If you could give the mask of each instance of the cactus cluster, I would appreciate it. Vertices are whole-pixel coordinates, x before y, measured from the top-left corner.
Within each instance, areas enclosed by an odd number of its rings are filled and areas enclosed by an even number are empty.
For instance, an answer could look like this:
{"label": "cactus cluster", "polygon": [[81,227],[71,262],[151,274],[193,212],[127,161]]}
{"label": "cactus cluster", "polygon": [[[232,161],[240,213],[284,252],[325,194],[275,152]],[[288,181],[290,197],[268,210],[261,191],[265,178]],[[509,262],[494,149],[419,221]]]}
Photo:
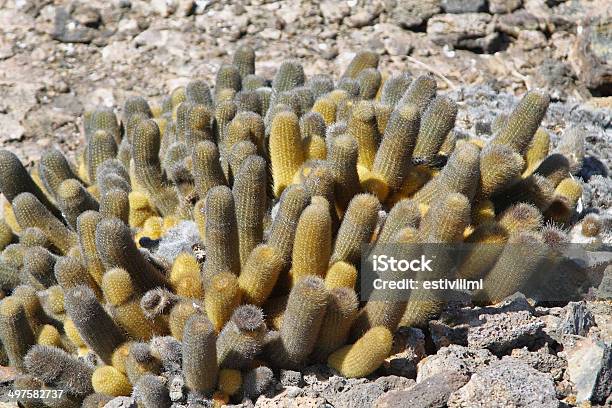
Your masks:
{"label": "cactus cluster", "polygon": [[[576,158],[549,152],[549,136],[540,126],[550,100],[538,90],[528,92],[509,116],[498,122],[492,140],[459,139],[453,130],[458,107],[453,100],[438,93],[433,76],[382,75],[375,52],[360,51],[337,82],[327,74],[307,78],[299,61],[285,60],[272,80],[257,75],[253,48],[241,47],[230,62],[219,69],[213,88],[199,79],[173,90],[157,107],[139,96],[126,100],[120,116],[105,107],[84,114],[85,147],[73,165],[59,150],[49,149],[30,173],[10,151],[0,150],[0,190],[8,202],[0,226],[0,336],[3,358],[21,373],[15,386],[29,385],[66,390],[65,406],[97,406],[115,396],[132,394],[144,408],[171,406],[167,373],[182,375],[191,399],[224,402],[256,397],[264,392],[277,368],[298,369],[311,362],[326,362],[344,376],[361,377],[373,373],[389,355],[397,326],[421,326],[442,309],[445,299],[419,294],[405,301],[375,300],[359,305],[357,281],[364,244],[409,243],[509,243],[496,251],[475,246],[459,270],[459,276],[484,278],[487,284],[475,297],[481,303],[492,303],[514,292],[528,280],[552,245],[542,231],[545,220],[563,226],[571,222],[581,193],[581,184],[571,177]],[[170,259],[155,254],[155,247],[173,227],[191,222],[199,232],[198,251],[189,249]],[[599,227],[592,216],[584,230],[594,235]]]}

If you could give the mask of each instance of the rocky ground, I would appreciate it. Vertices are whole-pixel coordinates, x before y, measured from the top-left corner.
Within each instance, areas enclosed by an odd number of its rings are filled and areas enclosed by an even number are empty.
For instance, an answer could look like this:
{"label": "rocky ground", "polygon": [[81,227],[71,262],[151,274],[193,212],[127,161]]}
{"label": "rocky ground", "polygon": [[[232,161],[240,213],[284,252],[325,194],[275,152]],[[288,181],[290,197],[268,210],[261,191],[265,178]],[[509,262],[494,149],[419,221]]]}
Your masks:
{"label": "rocky ground", "polygon": [[[175,87],[195,77],[213,81],[215,72],[240,44],[250,44],[257,50],[257,72],[271,79],[282,59],[296,57],[302,60],[307,74],[341,72],[357,49],[370,48],[382,54],[380,68],[385,74],[406,70],[416,74],[433,71],[443,92],[447,92],[460,104],[457,131],[487,138],[495,115],[509,110],[525,90],[537,87],[548,89],[553,101],[543,125],[552,133],[554,146],[569,126],[581,126],[586,133],[587,155],[580,176],[586,185],[582,208],[611,213],[612,181],[609,173],[612,163],[612,11],[607,0],[417,0],[281,1],[247,0],[228,2],[212,0],[97,0],[74,2],[59,0],[0,0],[0,145],[16,152],[27,163],[38,159],[44,148],[55,144],[70,154],[82,145],[81,116],[84,110],[102,104],[120,109],[126,98],[138,94],[157,102]],[[304,406],[309,407],[482,407],[499,406],[546,407],[612,405],[612,305],[609,300],[612,283],[610,267],[602,285],[588,301],[552,308],[536,307],[520,296],[490,308],[458,308],[449,310],[425,329],[406,329],[396,334],[396,353],[371,379],[349,380],[334,375],[324,367],[314,366],[302,372],[282,372],[255,406],[268,407]]]}

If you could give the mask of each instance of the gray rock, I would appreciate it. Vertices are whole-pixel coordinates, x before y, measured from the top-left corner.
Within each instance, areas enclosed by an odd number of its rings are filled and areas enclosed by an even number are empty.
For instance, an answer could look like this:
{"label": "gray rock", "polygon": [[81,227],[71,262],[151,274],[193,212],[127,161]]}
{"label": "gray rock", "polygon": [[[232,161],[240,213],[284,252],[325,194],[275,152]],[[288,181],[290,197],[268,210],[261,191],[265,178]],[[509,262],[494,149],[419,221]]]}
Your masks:
{"label": "gray rock", "polygon": [[487,3],[486,0],[442,0],[441,5],[442,9],[447,13],[452,13],[459,14],[463,13],[480,12],[486,11],[487,7]]}
{"label": "gray rock", "polygon": [[528,51],[536,49],[545,47],[547,45],[547,41],[546,37],[542,32],[535,30],[521,30],[518,36],[517,43],[523,50]]}
{"label": "gray rock", "polygon": [[420,383],[430,377],[446,372],[456,372],[468,377],[478,370],[495,362],[499,359],[486,349],[472,349],[458,345],[450,345],[450,346],[442,348],[435,354],[427,357],[419,363],[418,369],[417,382]]}
{"label": "gray rock", "polygon": [[77,20],[73,19],[68,11],[62,7],[56,7],[55,12],[54,29],[52,35],[53,39],[65,43],[91,43],[97,35],[97,30],[81,24]]}
{"label": "gray rock", "polygon": [[567,366],[567,361],[563,358],[549,353],[546,347],[534,352],[530,351],[526,348],[516,349],[511,352],[511,357],[515,358],[525,363],[539,371],[545,373],[549,373],[556,381],[561,379],[564,371]]}
{"label": "gray rock", "polygon": [[408,407],[431,408],[443,408],[447,406],[447,402],[450,395],[468,382],[468,378],[456,372],[443,372],[428,378],[412,387],[401,391],[390,391],[378,398],[374,406],[377,408],[399,408]]}
{"label": "gray rock", "polygon": [[586,336],[588,333],[590,328],[596,325],[594,317],[590,310],[587,307],[586,302],[583,301],[579,302],[570,302],[565,308],[565,313],[557,329],[559,334],[566,334],[582,336]]}
{"label": "gray rock", "polygon": [[292,386],[296,387],[300,387],[304,384],[301,372],[297,371],[281,369],[279,375],[281,384],[286,387]]}
{"label": "gray rock", "polygon": [[448,408],[508,407],[519,408],[537,407],[542,408],[559,408],[559,402],[556,397],[554,385],[549,375],[542,373],[522,362],[510,357],[505,357],[500,361],[485,368],[473,374],[468,383],[451,395],[448,401]]}
{"label": "gray rock", "polygon": [[603,273],[602,279],[596,291],[597,298],[604,300],[608,300],[612,299],[612,264],[606,267]]}
{"label": "gray rock", "polygon": [[416,328],[400,327],[394,336],[392,355],[386,359],[383,365],[384,372],[389,375],[395,375],[410,378],[416,378],[416,364],[426,356],[425,345],[425,336],[421,330]]}
{"label": "gray rock", "polygon": [[525,346],[531,346],[535,343],[545,339],[545,334],[543,330],[544,322],[532,316],[529,312],[523,311],[492,315],[482,315],[482,324],[468,329],[468,345],[473,348],[486,348],[495,354],[500,355],[505,353],[515,348],[519,348]]}
{"label": "gray rock", "polygon": [[468,345],[468,328],[481,324],[480,316],[486,314],[495,314],[519,311],[525,311],[532,312],[533,308],[524,295],[520,293],[512,295],[495,305],[482,308],[465,308],[451,309],[442,313],[439,319],[429,322],[429,329],[431,337],[436,349],[448,346],[451,344]]}
{"label": "gray rock", "polygon": [[522,30],[537,30],[545,27],[542,21],[537,17],[525,10],[521,9],[509,14],[499,16],[497,28],[499,30],[515,37],[519,35]]}
{"label": "gray rock", "polygon": [[519,8],[522,4],[522,0],[489,0],[489,11],[494,14],[502,14],[509,13]]}
{"label": "gray rock", "polygon": [[499,34],[495,29],[495,25],[490,14],[482,13],[465,13],[463,14],[443,14],[434,16],[428,21],[427,28],[427,33],[435,44],[442,45],[450,45],[456,48],[473,50],[480,52],[493,52],[500,46],[500,38]]}
{"label": "gray rock", "polygon": [[412,29],[420,27],[426,23],[429,18],[440,12],[440,5],[439,0],[385,0],[385,8],[392,22],[401,27],[407,29]]}
{"label": "gray rock", "polygon": [[584,25],[578,35],[573,49],[570,54],[570,60],[579,79],[584,82],[589,89],[609,95],[612,90],[612,19],[604,17],[599,19],[593,18]]}
{"label": "gray rock", "polygon": [[403,390],[415,384],[414,380],[398,376],[388,376],[380,377],[373,381],[366,378],[345,378],[334,374],[332,370],[323,365],[314,365],[307,367],[304,371],[304,380],[307,385],[302,390],[302,395],[314,398],[322,397],[333,406],[336,408],[358,408],[372,406],[376,398],[388,391],[393,390]]}
{"label": "gray rock", "polygon": [[346,3],[347,2],[339,2],[332,0],[323,0],[320,5],[320,10],[323,17],[327,23],[339,23],[342,19],[350,14],[350,9]]}
{"label": "gray rock", "polygon": [[104,405],[104,408],[136,408],[137,406],[136,401],[134,398],[130,397],[126,397],[122,396],[123,397],[117,397],[113,399]]}
{"label": "gray rock", "polygon": [[179,401],[183,399],[185,395],[184,394],[184,380],[181,376],[177,375],[171,378],[168,385],[170,398],[173,401]]}
{"label": "gray rock", "polygon": [[612,392],[612,345],[590,339],[585,338],[577,341],[574,347],[567,351],[567,359],[568,363],[567,372],[577,391],[577,402],[587,401],[589,400],[594,403],[604,403]]}

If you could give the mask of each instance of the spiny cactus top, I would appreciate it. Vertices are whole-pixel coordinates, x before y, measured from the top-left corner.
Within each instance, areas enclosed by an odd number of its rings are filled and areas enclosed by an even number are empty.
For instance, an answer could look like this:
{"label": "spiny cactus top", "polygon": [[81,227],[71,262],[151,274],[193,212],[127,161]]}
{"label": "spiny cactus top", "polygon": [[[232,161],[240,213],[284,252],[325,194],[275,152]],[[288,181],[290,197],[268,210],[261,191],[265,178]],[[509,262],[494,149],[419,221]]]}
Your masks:
{"label": "spiny cactus top", "polygon": [[[76,403],[131,393],[145,406],[170,406],[169,386],[162,372],[183,372],[190,399],[258,397],[271,382],[271,367],[296,369],[315,361],[327,363],[345,376],[367,376],[390,354],[392,334],[399,324],[423,325],[445,305],[441,299],[388,303],[371,301],[359,309],[359,276],[364,244],[417,243],[493,242],[510,245],[494,254],[477,252],[468,257],[460,274],[484,276],[490,288],[477,294],[478,303],[495,302],[519,288],[536,269],[535,255],[544,254],[561,233],[542,229],[546,220],[567,227],[581,193],[580,183],[571,179],[585,150],[576,129],[551,157],[548,134],[539,127],[548,107],[548,96],[539,90],[527,93],[511,114],[498,123],[490,143],[458,136],[453,130],[459,105],[437,90],[434,76],[388,75],[375,52],[359,51],[339,79],[325,74],[307,76],[300,60],[284,60],[271,79],[257,74],[254,49],[244,46],[219,69],[213,84],[198,78],[174,90],[157,105],[139,96],[126,99],[119,115],[104,107],[84,114],[85,146],[76,166],[56,149],[47,150],[32,175],[13,153],[0,149],[0,190],[7,200],[0,230],[0,340],[11,365],[48,387],[64,386]],[[592,215],[583,226],[586,235],[597,235],[602,227]],[[511,244],[532,245],[535,252],[526,257]],[[95,368],[75,358],[92,354]]]}

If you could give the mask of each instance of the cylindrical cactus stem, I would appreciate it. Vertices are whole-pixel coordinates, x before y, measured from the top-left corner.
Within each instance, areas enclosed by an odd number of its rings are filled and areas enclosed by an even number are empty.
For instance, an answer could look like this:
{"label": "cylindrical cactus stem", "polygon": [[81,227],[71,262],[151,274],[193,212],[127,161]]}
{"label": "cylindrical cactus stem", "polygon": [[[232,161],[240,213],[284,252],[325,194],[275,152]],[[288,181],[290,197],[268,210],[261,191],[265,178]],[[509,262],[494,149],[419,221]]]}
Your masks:
{"label": "cylindrical cactus stem", "polygon": [[180,341],[183,340],[185,325],[186,321],[194,314],[201,314],[202,305],[198,303],[193,302],[193,300],[179,300],[172,308],[168,317],[168,322],[171,335]]}
{"label": "cylindrical cactus stem", "polygon": [[114,189],[105,193],[100,200],[100,214],[106,218],[117,218],[127,225],[129,222],[129,215],[130,211],[129,202],[129,194],[126,192],[118,189]]}
{"label": "cylindrical cactus stem", "polygon": [[235,395],[240,391],[243,384],[242,379],[242,374],[240,370],[225,368],[227,369],[220,369],[219,374],[218,386],[218,390],[223,393],[230,396]]}
{"label": "cylindrical cactus stem", "polygon": [[343,261],[339,261],[330,266],[325,277],[325,285],[328,290],[331,290],[337,288],[346,288],[355,289],[358,273],[356,268],[351,264]]}
{"label": "cylindrical cactus stem", "polygon": [[455,125],[455,120],[457,116],[457,104],[450,99],[444,96],[437,96],[431,103],[423,115],[423,119],[421,123],[421,127],[414,152],[414,157],[428,161],[433,159],[440,150],[449,133]]}
{"label": "cylindrical cactus stem", "polygon": [[218,96],[219,92],[224,89],[232,89],[236,91],[236,92],[240,90],[241,86],[241,76],[239,71],[237,67],[233,65],[227,64],[223,64],[217,72],[215,83],[215,96]]}
{"label": "cylindrical cactus stem", "polygon": [[422,220],[419,230],[422,242],[427,243],[451,243],[461,241],[465,228],[469,225],[470,207],[470,203],[466,196],[459,193],[452,193],[440,198],[438,202],[434,203]]}
{"label": "cylindrical cactus stem", "polygon": [[57,284],[54,274],[54,267],[57,259],[58,258],[45,248],[38,246],[29,249],[24,256],[23,267],[23,273],[32,277],[44,287],[46,288]]}
{"label": "cylindrical cactus stem", "polygon": [[31,193],[23,193],[13,199],[13,210],[16,219],[22,229],[30,227],[36,227],[41,229],[45,234],[49,240],[60,252],[65,253],[76,244],[76,234],[70,230],[57,218]]}
{"label": "cylindrical cactus stem", "polygon": [[226,133],[226,128],[230,121],[233,119],[237,112],[237,108],[236,104],[232,101],[217,101],[215,108],[213,127],[216,142],[220,144],[224,141]]}
{"label": "cylindrical cactus stem", "polygon": [[[426,244],[431,243],[430,247],[424,244],[424,250],[428,257],[435,260],[434,271],[421,271],[416,273],[416,280],[421,282],[425,280],[450,279],[452,270],[452,259],[447,252],[447,246],[442,244],[448,244],[460,242],[463,238],[463,233],[470,221],[470,203],[464,195],[458,193],[448,194],[432,205],[422,220],[419,230],[420,242]],[[412,292],[400,322],[401,326],[422,326],[432,317],[439,313],[447,300],[447,293],[443,291],[421,289]]]}
{"label": "cylindrical cactus stem", "polygon": [[[554,152],[564,155],[569,161],[571,174],[576,175],[582,167],[586,153],[585,138],[586,130],[581,126],[571,126],[565,130],[561,139]],[[537,132],[534,141],[538,134]],[[546,150],[546,155],[549,153]]]}
{"label": "cylindrical cactus stem", "polygon": [[580,181],[568,177],[560,182],[554,192],[553,199],[550,205],[546,211],[545,216],[555,222],[565,224],[570,221],[579,199],[582,197],[583,190]]}
{"label": "cylindrical cactus stem", "polygon": [[380,232],[378,235],[377,242],[381,244],[388,243],[395,234],[404,228],[408,227],[417,228],[419,227],[421,216],[418,206],[413,200],[407,199],[403,199],[394,205],[387,216]]}
{"label": "cylindrical cactus stem", "polygon": [[49,200],[42,190],[38,187],[16,155],[6,150],[0,150],[0,191],[12,205],[14,199],[21,193],[26,192],[31,194],[36,198],[58,219],[62,218],[61,212]]}
{"label": "cylindrical cactus stem", "polygon": [[347,125],[347,133],[357,141],[358,147],[358,164],[368,169],[372,169],[380,137],[378,130],[373,104],[368,101],[360,101],[354,107]]}
{"label": "cylindrical cactus stem", "polygon": [[57,189],[62,181],[69,179],[78,179],[68,161],[61,151],[55,148],[50,148],[43,153],[38,166],[41,179],[47,191],[55,198],[57,197]]}
{"label": "cylindrical cactus stem", "polygon": [[332,244],[332,228],[329,204],[324,200],[315,201],[304,209],[299,219],[296,230],[292,254],[292,267],[289,273],[291,280],[291,285],[294,286],[301,279],[310,275],[315,275],[323,278],[327,270],[331,254]]}
{"label": "cylindrical cactus stem", "polygon": [[132,338],[144,340],[149,340],[153,335],[165,331],[163,327],[151,320],[146,319],[140,305],[140,298],[136,292],[130,276],[127,271],[119,268],[115,268],[106,272],[103,278],[101,286],[106,301],[111,306],[110,311],[114,319],[127,333]]}
{"label": "cylindrical cactus stem", "polygon": [[[145,375],[156,375],[160,373],[163,365],[159,359],[152,355],[152,351],[149,343],[137,342],[130,342],[117,349],[115,356],[120,355],[120,359],[122,358],[124,362],[114,365],[125,373],[132,384],[136,383]],[[127,356],[123,357],[125,352],[127,348]]]}
{"label": "cylindrical cactus stem", "polygon": [[563,155],[558,153],[554,153],[542,161],[534,172],[550,180],[555,187],[564,179],[570,177],[570,161]]}
{"label": "cylindrical cactus stem", "polygon": [[106,364],[111,364],[112,355],[114,350],[126,340],[121,330],[106,312],[103,307],[98,301],[93,291],[87,286],[82,285],[70,289],[65,292],[65,305],[67,314],[74,323],[82,339]]}
{"label": "cylindrical cactus stem", "polygon": [[355,344],[344,346],[330,355],[327,361],[329,366],[335,369],[344,376],[350,378],[355,378],[364,377],[375,371],[391,353],[393,338],[392,333],[385,327],[379,326],[371,329],[362,336]]}
{"label": "cylindrical cactus stem", "polygon": [[368,50],[357,52],[347,67],[341,78],[350,78],[355,79],[364,70],[368,68],[377,68],[379,60],[379,56],[375,52]]}
{"label": "cylindrical cactus stem", "polygon": [[0,251],[4,250],[7,246],[17,241],[17,236],[13,232],[11,228],[4,219],[0,219]]}
{"label": "cylindrical cactus stem", "polygon": [[141,96],[133,96],[126,99],[124,103],[123,110],[123,121],[125,122],[131,116],[136,113],[141,113],[148,117],[153,117],[153,114],[151,108],[145,98]]}
{"label": "cylindrical cactus stem", "polygon": [[105,131],[115,139],[116,143],[120,143],[121,137],[119,125],[115,114],[112,108],[108,107],[99,107],[94,110],[89,118],[88,122],[87,117],[84,126],[86,131],[85,134],[87,142],[89,142],[92,135],[99,130]]}
{"label": "cylindrical cactus stem", "polygon": [[346,209],[349,203],[354,196],[361,192],[361,188],[357,171],[358,151],[358,145],[353,137],[347,135],[344,135],[333,138],[331,142],[329,153],[329,161],[336,184],[335,195],[338,205],[342,210]]}
{"label": "cylindrical cactus stem", "polygon": [[30,227],[22,231],[19,236],[19,240],[20,244],[30,248],[40,246],[46,248],[51,248],[52,245],[44,233],[40,228],[34,227]]}
{"label": "cylindrical cactus stem", "polygon": [[12,293],[12,296],[20,302],[24,308],[27,318],[32,328],[33,333],[38,333],[44,324],[49,321],[48,317],[46,316],[41,304],[35,288],[29,285],[20,285],[15,288]]}
{"label": "cylindrical cactus stem", "polygon": [[319,114],[323,117],[325,124],[329,126],[329,125],[333,124],[336,120],[337,108],[335,102],[328,97],[323,96],[316,100],[311,111]]}
{"label": "cylindrical cactus stem", "polygon": [[81,408],[98,408],[103,407],[114,398],[112,396],[100,393],[93,393],[88,396],[83,400]]}
{"label": "cylindrical cactus stem", "polygon": [[507,119],[505,126],[499,132],[492,141],[493,144],[504,144],[509,146],[522,155],[525,153],[533,137],[546,113],[550,100],[549,96],[542,91],[538,90],[533,90],[526,93]]}
{"label": "cylindrical cactus stem", "polygon": [[28,373],[35,376],[43,381],[47,384],[52,384],[70,394],[81,397],[85,397],[93,392],[93,388],[91,382],[91,377],[93,373],[93,368],[82,361],[60,349],[55,347],[36,345],[30,349],[25,358],[25,366]]}
{"label": "cylindrical cactus stem", "polygon": [[153,319],[169,313],[171,309],[181,298],[168,290],[161,288],[156,288],[145,293],[141,299],[141,308],[148,319]]}
{"label": "cylindrical cactus stem", "polygon": [[308,204],[309,196],[305,188],[300,185],[289,186],[283,193],[281,197],[278,211],[272,225],[268,241],[269,245],[277,249],[284,262],[288,265],[291,258],[291,253],[294,241],[296,227],[301,213]]}
{"label": "cylindrical cactus stem", "polygon": [[98,211],[99,207],[99,204],[96,200],[84,187],[80,182],[75,179],[69,179],[62,182],[59,186],[57,192],[57,201],[69,226],[74,230],[76,230],[77,218],[82,212],[90,210]]}
{"label": "cylindrical cactus stem", "polygon": [[330,75],[326,74],[316,74],[307,78],[305,86],[309,87],[313,93],[315,100],[324,95],[330,92],[334,89],[334,83],[333,79]]}
{"label": "cylindrical cactus stem", "polygon": [[244,265],[250,253],[263,239],[263,221],[267,205],[266,198],[266,163],[264,159],[258,156],[249,156],[243,163],[237,175],[232,188],[235,202],[236,218],[238,230],[240,263]]}
{"label": "cylindrical cactus stem", "polygon": [[440,174],[428,183],[414,195],[413,199],[420,204],[428,205],[438,198],[448,193],[461,193],[471,200],[475,195],[478,186],[479,176],[480,150],[474,145],[470,143],[464,143],[457,147],[440,173]]}
{"label": "cylindrical cactus stem", "polygon": [[195,256],[186,252],[181,252],[175,259],[170,272],[169,280],[177,295],[188,298],[203,299],[204,295],[204,291],[200,267],[200,265]]}
{"label": "cylindrical cactus stem", "polygon": [[340,223],[338,213],[336,207],[335,190],[335,182],[331,166],[329,166],[327,162],[322,162],[324,163],[315,165],[302,183],[307,190],[311,197],[320,197],[314,200],[317,201],[324,200],[328,206],[331,218],[332,226],[332,234],[338,229]]}
{"label": "cylindrical cactus stem", "polygon": [[256,356],[262,351],[264,337],[267,331],[262,310],[256,306],[250,305],[244,305],[236,308],[230,319],[221,331],[217,339],[216,345],[217,351],[217,360],[219,367],[239,369],[249,368]]}
{"label": "cylindrical cactus stem", "polygon": [[281,92],[288,91],[296,87],[303,85],[305,81],[305,76],[303,66],[296,60],[287,60],[282,62],[273,80],[272,85],[273,90],[278,93]]}
{"label": "cylindrical cactus stem", "polygon": [[221,167],[219,153],[217,146],[212,142],[208,141],[204,141],[197,144],[193,152],[193,175],[195,183],[195,189],[201,199],[206,197],[206,195],[211,188],[219,185],[223,185],[227,184]]}
{"label": "cylindrical cactus stem", "polygon": [[213,102],[211,93],[210,88],[206,82],[202,80],[192,80],[186,85],[185,90],[185,100],[190,103],[202,105],[207,106],[212,106]]}
{"label": "cylindrical cactus stem", "polygon": [[392,107],[396,106],[412,82],[412,78],[408,72],[403,72],[393,75],[385,80],[382,87],[381,98],[380,100],[382,104]]}
{"label": "cylindrical cactus stem", "polygon": [[462,258],[457,271],[457,276],[466,279],[478,279],[483,277],[492,267],[499,256],[509,235],[508,231],[496,221],[489,221],[479,225],[469,237],[465,241],[468,246],[468,252]]}
{"label": "cylindrical cactus stem", "polygon": [[97,169],[103,162],[109,159],[113,159],[117,156],[118,148],[117,143],[114,136],[103,130],[98,130],[92,135],[87,144],[87,151],[86,155],[89,180],[93,183],[96,179]]}
{"label": "cylindrical cactus stem", "polygon": [[233,56],[232,63],[238,70],[239,74],[244,79],[247,75],[255,74],[255,52],[253,48],[247,45],[244,45],[237,48]]}
{"label": "cylindrical cactus stem", "polygon": [[300,280],[291,290],[283,320],[280,329],[279,348],[273,351],[271,358],[276,365],[288,367],[298,367],[302,365],[314,349],[319,333],[328,302],[328,295],[322,279],[314,276],[309,276]]}
{"label": "cylindrical cactus stem", "polygon": [[210,321],[213,325],[216,331],[219,332],[230,318],[234,310],[240,303],[241,296],[240,289],[236,276],[228,272],[221,272],[210,278],[210,282],[207,287],[204,303],[206,313]]}
{"label": "cylindrical cactus stem", "polygon": [[382,77],[380,72],[375,68],[366,68],[360,72],[360,73],[356,78],[359,84],[359,97],[362,99],[374,99],[378,92],[382,81]]}
{"label": "cylindrical cactus stem", "polygon": [[494,266],[484,279],[483,284],[483,288],[474,294],[474,301],[479,304],[490,304],[499,302],[508,296],[519,290],[537,270],[543,262],[548,251],[546,246],[539,234],[527,231],[522,231],[510,236],[508,241]]}
{"label": "cylindrical cactus stem", "polygon": [[348,338],[350,329],[357,314],[359,304],[357,296],[353,288],[342,287],[329,290],[329,299],[317,341],[311,357],[318,361],[326,361],[330,354],[345,344]]}
{"label": "cylindrical cactus stem", "polygon": [[144,186],[150,195],[153,202],[163,215],[169,215],[174,212],[178,204],[178,198],[174,190],[167,186],[162,174],[161,165],[159,157],[160,143],[160,131],[158,125],[152,120],[143,120],[138,125],[134,133],[132,156],[134,160],[137,181]]}
{"label": "cylindrical cactus stem", "polygon": [[82,258],[88,272],[98,285],[100,286],[105,269],[101,261],[96,247],[95,234],[97,226],[103,217],[100,213],[93,211],[86,211],[77,218],[77,232],[79,240],[79,244]]}
{"label": "cylindrical cactus stem", "polygon": [[387,125],[379,148],[376,154],[372,169],[374,173],[380,176],[392,190],[396,190],[400,188],[408,169],[419,131],[419,120],[420,118],[418,110],[414,105],[403,105],[395,109]]}
{"label": "cylindrical cactus stem", "polygon": [[24,370],[24,358],[30,347],[37,343],[23,306],[15,297],[8,297],[0,301],[0,338],[11,366],[19,370]]}
{"label": "cylindrical cactus stem", "polygon": [[134,387],[134,393],[137,397],[137,400],[141,402],[144,408],[170,408],[172,404],[172,400],[170,399],[169,390],[166,381],[163,377],[148,374],[141,377]]}
{"label": "cylindrical cactus stem", "polygon": [[525,167],[522,176],[524,178],[532,174],[535,170],[549,154],[550,144],[550,135],[544,128],[540,127],[536,132],[531,141],[530,145],[529,145],[525,154]]}
{"label": "cylindrical cactus stem", "polygon": [[437,89],[437,85],[434,76],[430,74],[426,74],[415,78],[415,80],[411,82],[398,104],[399,106],[411,104],[417,106],[421,114],[424,114],[428,106],[435,96]]}
{"label": "cylindrical cactus stem", "polygon": [[350,202],[341,224],[337,235],[332,255],[330,260],[330,264],[340,261],[345,261],[355,265],[359,263],[361,257],[362,245],[368,243],[371,238],[378,219],[378,213],[380,209],[380,204],[378,200],[375,196],[368,194],[358,194]]}
{"label": "cylindrical cactus stem", "polygon": [[431,161],[439,151],[447,136],[454,126],[458,108],[456,103],[450,99],[444,96],[437,96],[430,104],[424,113],[414,151],[414,157],[420,159],[427,161]]}
{"label": "cylindrical cactus stem", "polygon": [[244,265],[238,278],[238,283],[242,293],[243,300],[247,303],[260,306],[267,300],[271,293],[284,266],[284,262],[278,249],[267,244],[260,244],[252,250]]}
{"label": "cylindrical cactus stem", "polygon": [[235,181],[235,178],[239,171],[242,164],[249,156],[253,156],[257,155],[257,147],[249,140],[243,140],[243,141],[236,143],[232,148],[227,158],[227,164],[229,165],[227,170],[228,176],[228,180],[229,184],[233,186]]}
{"label": "cylindrical cactus stem", "polygon": [[187,322],[185,326],[185,333],[183,343],[183,372],[188,389],[207,394],[211,394],[217,384],[218,368],[216,346],[217,335],[213,326],[204,315],[194,315]]}
{"label": "cylindrical cactus stem", "polygon": [[485,147],[482,151],[480,157],[480,182],[478,194],[478,199],[481,201],[519,181],[524,164],[522,156],[506,145],[496,145],[492,144]]}
{"label": "cylindrical cactus stem", "polygon": [[126,375],[113,366],[107,365],[109,366],[101,366],[96,369],[93,374],[91,380],[94,390],[99,393],[110,395],[115,397],[120,396],[126,396],[130,395],[132,391],[132,387]]}
{"label": "cylindrical cactus stem", "polygon": [[538,208],[532,205],[524,203],[518,203],[509,207],[498,216],[498,221],[501,227],[505,229],[509,235],[521,231],[537,231],[543,226],[543,218],[542,214]]}
{"label": "cylindrical cactus stem", "polygon": [[141,293],[157,287],[168,287],[168,282],[161,272],[148,262],[140,252],[133,241],[129,227],[119,220],[115,218],[111,219],[105,219],[99,222],[97,227],[95,236],[96,246],[100,259],[107,270],[116,267],[124,269],[129,273],[136,288]]}
{"label": "cylindrical cactus stem", "polygon": [[206,197],[205,212],[206,231],[205,232],[206,260],[203,267],[205,274],[209,277],[221,272],[228,271],[238,276],[240,269],[239,244],[234,197],[230,189],[225,186],[218,186],[210,189]]}
{"label": "cylindrical cactus stem", "polygon": [[288,112],[280,112],[273,118],[270,134],[270,153],[275,196],[279,197],[285,188],[291,184],[294,176],[304,161],[304,155],[300,133],[298,118],[294,113]]}
{"label": "cylindrical cactus stem", "polygon": [[516,183],[492,196],[491,199],[494,203],[496,208],[502,209],[506,208],[514,203],[521,202],[532,204],[544,211],[550,206],[554,198],[554,191],[555,187],[549,179],[538,174],[534,174]]}

